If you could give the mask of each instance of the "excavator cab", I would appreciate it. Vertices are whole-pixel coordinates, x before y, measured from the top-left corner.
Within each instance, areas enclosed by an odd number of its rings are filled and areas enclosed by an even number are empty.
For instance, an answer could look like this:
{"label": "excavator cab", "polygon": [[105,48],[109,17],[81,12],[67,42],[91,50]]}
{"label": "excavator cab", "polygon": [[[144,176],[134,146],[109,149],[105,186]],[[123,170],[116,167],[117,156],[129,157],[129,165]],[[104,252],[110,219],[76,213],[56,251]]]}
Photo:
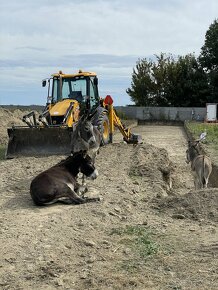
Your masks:
{"label": "excavator cab", "polygon": [[42,82],[43,88],[48,83],[47,109],[49,112],[49,118],[47,115],[47,120],[49,125],[58,125],[63,124],[65,114],[70,106],[70,104],[75,103],[75,104],[71,113],[73,114],[72,118],[67,121],[66,124],[68,127],[72,127],[73,123],[78,120],[79,116],[83,114],[85,110],[93,110],[99,106],[100,100],[98,90],[98,81],[97,76],[93,73],[88,73],[80,71],[78,74],[72,75],[66,75],[59,71],[60,73],[52,75],[52,78],[48,79],[48,81],[44,80]]}

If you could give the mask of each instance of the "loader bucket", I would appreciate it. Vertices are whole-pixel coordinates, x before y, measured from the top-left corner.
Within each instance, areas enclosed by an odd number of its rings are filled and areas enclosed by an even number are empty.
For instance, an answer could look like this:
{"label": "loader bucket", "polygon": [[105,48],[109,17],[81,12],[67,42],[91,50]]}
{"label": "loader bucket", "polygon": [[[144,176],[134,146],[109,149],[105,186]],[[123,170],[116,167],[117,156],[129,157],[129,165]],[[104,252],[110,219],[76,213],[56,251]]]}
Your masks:
{"label": "loader bucket", "polygon": [[6,154],[6,159],[17,157],[28,156],[32,156],[39,157],[37,156],[59,155],[70,154],[71,150],[70,151],[71,137],[71,131],[66,127],[63,128],[59,127],[46,127],[40,128],[18,127],[13,128],[9,128],[8,131],[9,140],[7,149]]}

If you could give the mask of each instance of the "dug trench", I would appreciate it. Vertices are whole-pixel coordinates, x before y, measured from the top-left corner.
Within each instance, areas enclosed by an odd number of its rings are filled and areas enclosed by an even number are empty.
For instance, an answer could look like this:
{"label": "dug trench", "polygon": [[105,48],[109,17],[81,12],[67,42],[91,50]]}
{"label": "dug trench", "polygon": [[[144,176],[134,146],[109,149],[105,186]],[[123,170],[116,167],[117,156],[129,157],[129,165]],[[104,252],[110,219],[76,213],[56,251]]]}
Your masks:
{"label": "dug trench", "polygon": [[99,176],[94,182],[88,181],[89,190],[88,195],[101,197],[102,201],[94,204],[72,205],[55,205],[41,208],[34,206],[29,194],[29,185],[35,175],[61,160],[63,156],[52,156],[45,158],[24,158],[2,161],[0,165],[1,174],[0,219],[1,244],[0,251],[0,285],[2,289],[153,289],[217,289],[218,275],[217,213],[218,191],[215,187],[199,191],[193,191],[193,181],[190,168],[185,162],[186,137],[182,128],[173,126],[137,126],[133,131],[142,135],[144,143],[136,146],[123,144],[119,133],[115,137],[115,143],[101,148],[96,160]]}

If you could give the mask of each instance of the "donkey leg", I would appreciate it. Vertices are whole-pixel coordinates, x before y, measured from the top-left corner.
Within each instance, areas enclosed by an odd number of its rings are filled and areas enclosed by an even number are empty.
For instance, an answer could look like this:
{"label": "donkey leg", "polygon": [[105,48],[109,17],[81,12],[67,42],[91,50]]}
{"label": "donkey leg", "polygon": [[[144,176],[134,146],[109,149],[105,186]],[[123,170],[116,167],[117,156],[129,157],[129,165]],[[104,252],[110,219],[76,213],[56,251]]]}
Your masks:
{"label": "donkey leg", "polygon": [[203,189],[204,188],[204,184],[200,178],[198,181],[198,189]]}
{"label": "donkey leg", "polygon": [[72,200],[72,203],[81,204],[81,203],[85,203],[85,202],[84,198],[81,197],[77,195],[75,191],[70,191],[69,194],[69,199]]}
{"label": "donkey leg", "polygon": [[100,201],[100,198],[98,197],[86,197],[84,196],[85,194],[88,190],[88,188],[86,186],[80,185],[77,183],[77,185],[75,189],[75,192],[81,196],[85,203],[90,202],[95,202]]}
{"label": "donkey leg", "polygon": [[85,175],[83,173],[82,178],[82,186],[86,186],[85,179]]}
{"label": "donkey leg", "polygon": [[[74,191],[74,188],[72,184],[66,184],[66,190],[64,196],[64,197],[68,198],[64,201],[68,203],[68,204],[73,203],[79,204],[83,203],[94,202],[100,201],[100,198],[98,197],[80,197],[77,193],[79,188],[76,188]],[[78,186],[78,182],[77,185],[75,186]]]}
{"label": "donkey leg", "polygon": [[73,203],[79,204],[91,202],[95,202],[100,201],[100,198],[98,197],[82,197],[84,196],[80,197],[79,194],[78,196],[76,192],[71,190],[72,189],[69,189],[69,193],[68,197],[69,199],[68,204]]}
{"label": "donkey leg", "polygon": [[69,204],[73,203],[80,204],[85,202],[86,201],[75,192],[74,187],[72,184],[68,183],[67,182],[64,192],[63,191],[60,197],[60,201],[61,201],[65,203]]}
{"label": "donkey leg", "polygon": [[195,190],[198,190],[202,188],[203,186],[202,182],[200,182],[200,180],[196,177],[194,181],[195,186]]}
{"label": "donkey leg", "polygon": [[208,180],[210,179],[206,178],[205,179],[204,188],[207,188],[208,186]]}
{"label": "donkey leg", "polygon": [[196,177],[194,179],[195,190],[199,189],[198,188],[198,181]]}
{"label": "donkey leg", "polygon": [[99,202],[101,199],[98,197],[84,197],[84,199],[85,203],[94,202]]}
{"label": "donkey leg", "polygon": [[80,196],[83,198],[84,198],[85,193],[88,192],[88,187],[86,186],[80,185],[76,190],[75,188],[75,192]]}

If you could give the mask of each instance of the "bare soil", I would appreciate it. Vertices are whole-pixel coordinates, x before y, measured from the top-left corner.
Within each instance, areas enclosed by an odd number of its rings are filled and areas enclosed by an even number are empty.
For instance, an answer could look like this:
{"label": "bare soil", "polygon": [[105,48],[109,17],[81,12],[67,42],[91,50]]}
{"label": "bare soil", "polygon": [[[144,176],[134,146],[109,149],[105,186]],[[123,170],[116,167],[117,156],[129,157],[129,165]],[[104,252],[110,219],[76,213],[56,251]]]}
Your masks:
{"label": "bare soil", "polygon": [[[30,112],[28,111],[17,109],[13,109],[13,111],[5,108],[0,107],[0,146],[4,146],[7,144],[8,138],[7,132],[7,128],[9,128],[13,125],[17,125],[20,126],[25,125],[22,120],[22,117],[26,114]],[[38,113],[35,110],[36,114]]]}
{"label": "bare soil", "polygon": [[[96,166],[100,174],[94,182],[88,182],[89,188],[88,196],[101,196],[101,202],[78,205],[66,205],[60,204],[44,207],[36,207],[30,198],[29,189],[30,182],[35,175],[61,160],[64,156],[52,156],[45,158],[24,158],[0,161],[0,186],[1,190],[0,203],[0,238],[0,289],[31,289],[35,290],[68,289],[118,290],[125,289],[192,289],[218,289],[218,231],[217,227],[218,189],[214,188],[198,191],[193,190],[193,180],[189,166],[185,162],[186,136],[182,127],[172,126],[138,126],[131,130],[142,135],[144,143],[136,146],[124,144],[121,135],[117,133],[113,144],[102,147],[96,161]],[[171,177],[173,188],[169,187]]]}

